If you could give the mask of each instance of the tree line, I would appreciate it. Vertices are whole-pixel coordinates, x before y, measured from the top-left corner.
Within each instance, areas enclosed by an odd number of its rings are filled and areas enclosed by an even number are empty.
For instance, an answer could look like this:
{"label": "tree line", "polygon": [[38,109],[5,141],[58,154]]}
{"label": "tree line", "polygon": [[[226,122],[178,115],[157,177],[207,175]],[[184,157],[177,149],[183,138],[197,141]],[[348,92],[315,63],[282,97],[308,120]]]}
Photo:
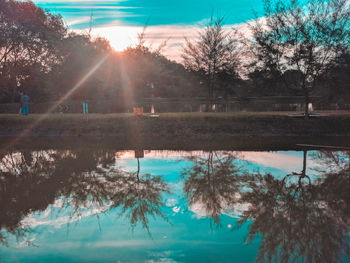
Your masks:
{"label": "tree line", "polygon": [[105,38],[93,37],[88,32],[79,34],[69,31],[60,15],[55,15],[37,6],[30,1],[0,0],[0,103],[6,103],[18,101],[18,90],[25,90],[35,102],[58,100],[73,89],[70,99],[112,99],[121,98],[129,100],[140,98],[163,97],[206,97],[211,100],[219,97],[277,95],[304,95],[306,106],[312,95],[322,96],[328,102],[349,102],[350,95],[349,82],[349,6],[346,0],[333,0],[325,1],[309,0],[300,2],[296,0],[264,0],[264,16],[248,24],[248,28],[244,31],[225,26],[225,18],[212,16],[207,25],[200,30],[194,39],[186,39],[182,52],[182,64],[171,61],[161,54],[161,47],[153,49],[145,44],[143,31],[137,45],[129,47],[122,52],[115,52]]}

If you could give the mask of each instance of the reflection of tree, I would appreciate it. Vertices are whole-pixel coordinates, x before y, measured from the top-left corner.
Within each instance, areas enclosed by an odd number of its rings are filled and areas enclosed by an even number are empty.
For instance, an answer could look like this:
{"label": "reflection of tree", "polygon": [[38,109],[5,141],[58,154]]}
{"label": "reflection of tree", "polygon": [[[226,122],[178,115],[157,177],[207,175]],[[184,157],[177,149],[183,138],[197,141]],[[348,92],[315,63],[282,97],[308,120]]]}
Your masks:
{"label": "reflection of tree", "polygon": [[[318,151],[314,153],[313,154],[313,158],[328,168],[327,170],[330,171],[336,171],[350,169],[350,151],[336,151],[338,152],[330,151]],[[324,170],[321,172],[325,172]]]}
{"label": "reflection of tree", "polygon": [[[349,192],[350,186],[349,169],[343,169],[335,173],[323,174],[324,180],[311,183],[306,173],[306,152],[304,152],[304,163],[302,172],[288,175],[280,181],[269,174],[264,175],[258,174],[249,176],[247,185],[250,190],[245,190],[242,194],[241,202],[250,204],[249,209],[244,212],[239,223],[242,224],[248,220],[252,221],[247,241],[252,241],[257,235],[261,234],[261,242],[257,261],[271,261],[275,258],[281,262],[293,262],[299,258],[303,258],[308,262],[338,262],[342,253],[349,253],[349,242],[347,234],[349,227],[349,212]],[[297,180],[292,180],[293,176],[298,176]]]}
{"label": "reflection of tree", "polygon": [[114,153],[97,151],[76,151],[63,151],[21,152],[5,154],[0,164],[0,242],[6,244],[8,234],[15,235],[18,239],[25,238],[26,232],[31,230],[22,225],[23,218],[32,213],[45,210],[59,198],[63,202],[62,207],[70,207],[71,218],[79,218],[83,211],[90,210],[102,212],[120,206],[122,207],[122,214],[126,213],[130,218],[131,226],[134,227],[140,221],[149,233],[148,222],[148,217],[157,215],[166,218],[161,212],[160,207],[164,205],[161,199],[162,192],[168,191],[166,185],[160,177],[140,174],[140,164],[136,173],[125,172],[116,168],[113,164],[114,160]]}
{"label": "reflection of tree", "polygon": [[114,184],[117,188],[110,193],[110,199],[112,203],[111,207],[121,207],[122,209],[121,214],[125,214],[130,220],[131,227],[133,228],[140,222],[145,229],[149,232],[148,219],[151,216],[159,216],[166,220],[166,216],[162,213],[161,208],[165,204],[162,200],[162,194],[169,191],[167,186],[160,176],[153,176],[149,174],[140,175],[140,162],[138,157],[137,160],[138,167],[136,172],[127,172],[120,170],[114,170],[111,174],[111,172],[106,173],[106,181]]}
{"label": "reflection of tree", "polygon": [[[92,158],[84,155],[80,155],[82,162],[76,159],[64,160],[67,164],[59,166],[65,169],[71,169],[70,183],[62,189],[62,194],[70,198],[65,201],[74,207],[73,215],[79,214],[81,209],[84,209],[92,204],[96,207],[100,208],[100,211],[104,211],[118,207],[122,208],[121,215],[125,214],[130,220],[131,227],[134,228],[139,222],[149,232],[148,220],[150,216],[159,216],[166,219],[164,215],[161,211],[161,207],[165,204],[162,201],[162,192],[168,192],[168,187],[160,176],[153,176],[149,174],[141,174],[139,157],[137,160],[138,167],[136,172],[129,172],[121,170],[114,165],[110,158],[101,159],[105,154],[102,153]],[[86,170],[85,163],[90,158],[90,168]]]}
{"label": "reflection of tree", "polygon": [[238,179],[237,175],[238,169],[233,163],[235,156],[231,154],[227,154],[220,156],[215,152],[209,152],[207,157],[201,157],[189,158],[193,162],[193,166],[183,172],[186,180],[185,183],[184,188],[186,196],[190,205],[194,205],[197,204],[203,206],[205,213],[211,217],[215,224],[220,224],[220,215],[224,207],[235,202],[236,196],[238,189],[237,183]]}
{"label": "reflection of tree", "polygon": [[[58,187],[53,181],[51,176],[54,172],[56,167],[56,162],[69,155],[68,152],[59,153],[52,151],[46,151],[30,152],[25,151],[21,152],[6,153],[0,161],[0,231],[5,230],[9,233],[15,235],[17,239],[24,238],[28,229],[20,223],[25,216],[34,211],[42,211],[46,209],[49,204],[54,202]],[[5,234],[3,231],[0,235],[0,238],[5,244],[6,240]],[[56,180],[60,181],[57,177]]]}

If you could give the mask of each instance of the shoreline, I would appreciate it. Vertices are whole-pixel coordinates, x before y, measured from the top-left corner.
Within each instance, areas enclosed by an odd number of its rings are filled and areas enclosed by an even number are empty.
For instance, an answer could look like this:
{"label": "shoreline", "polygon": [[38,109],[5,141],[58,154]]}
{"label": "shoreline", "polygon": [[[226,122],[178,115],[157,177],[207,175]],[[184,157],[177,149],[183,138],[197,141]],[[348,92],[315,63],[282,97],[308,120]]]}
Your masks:
{"label": "shoreline", "polygon": [[176,140],[172,141],[156,140],[148,140],[141,142],[134,142],[124,141],[117,137],[89,137],[85,136],[79,137],[61,136],[63,137],[49,136],[43,137],[0,137],[0,148],[3,150],[27,149],[32,150],[72,149],[90,150],[99,149],[122,150],[202,150],[207,151],[214,150],[233,151],[231,150],[244,151],[263,151],[316,150],[339,151],[350,151],[350,136],[305,137],[297,136],[259,136],[242,136],[232,137],[231,140],[221,140],[209,141],[193,140],[192,142]]}
{"label": "shoreline", "polygon": [[64,115],[60,114],[44,115],[30,115],[25,117],[16,115],[0,115],[0,146],[4,148],[11,147],[15,144],[26,145],[40,145],[44,144],[48,147],[60,147],[60,145],[75,145],[79,147],[96,147],[100,146],[124,149],[183,149],[194,150],[198,149],[205,150],[217,149],[228,150],[232,149],[253,150],[270,150],[299,149],[307,147],[302,145],[309,145],[309,149],[319,146],[342,147],[350,147],[350,112],[332,113],[305,121],[302,119],[290,117],[284,113],[279,112],[265,113],[248,113],[162,113],[158,118],[152,117],[148,114],[138,117],[131,114],[96,114],[82,115],[78,114]]}

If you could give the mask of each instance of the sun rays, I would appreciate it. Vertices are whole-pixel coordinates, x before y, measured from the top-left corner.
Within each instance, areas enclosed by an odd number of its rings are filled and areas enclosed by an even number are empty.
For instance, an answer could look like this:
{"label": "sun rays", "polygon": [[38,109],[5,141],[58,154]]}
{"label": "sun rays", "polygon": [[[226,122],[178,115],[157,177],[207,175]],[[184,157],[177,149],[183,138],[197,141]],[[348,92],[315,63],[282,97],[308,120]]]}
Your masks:
{"label": "sun rays", "polygon": [[33,130],[36,126],[50,115],[58,106],[71,97],[71,95],[79,89],[104,63],[108,58],[111,54],[108,54],[104,56],[93,66],[87,72],[71,89],[56,102],[49,108],[47,112],[43,114],[35,121],[28,127],[19,135],[7,145],[7,148],[9,148],[16,144],[21,137],[27,133]]}

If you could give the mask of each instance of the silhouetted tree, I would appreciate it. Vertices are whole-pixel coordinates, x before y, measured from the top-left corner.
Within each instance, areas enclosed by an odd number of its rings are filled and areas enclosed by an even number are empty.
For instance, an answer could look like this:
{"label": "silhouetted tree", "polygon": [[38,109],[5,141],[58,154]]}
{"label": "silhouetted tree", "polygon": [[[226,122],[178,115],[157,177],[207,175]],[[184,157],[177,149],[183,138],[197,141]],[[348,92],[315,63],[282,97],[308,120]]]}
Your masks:
{"label": "silhouetted tree", "polygon": [[267,71],[275,78],[279,79],[288,86],[288,82],[283,77],[284,72],[288,70],[296,70],[300,76],[291,88],[301,91],[305,99],[305,118],[309,116],[308,106],[310,99],[310,94],[316,87],[317,81],[321,74],[328,71],[340,51],[349,49],[349,6],[346,0],[340,0],[320,1],[312,0],[301,2],[294,0],[283,1],[281,0],[264,0],[265,8],[265,16],[261,19],[257,19],[255,23],[250,26],[253,34],[251,45],[256,60],[252,63],[259,69]]}
{"label": "silhouetted tree", "polygon": [[17,92],[16,88],[32,78],[47,74],[54,65],[61,62],[61,58],[57,48],[60,42],[66,34],[66,29],[60,16],[55,16],[48,12],[45,12],[30,1],[14,1],[0,0],[0,82],[2,83],[0,91],[0,99],[3,101],[9,101],[14,102]]}
{"label": "silhouetted tree", "polygon": [[330,102],[344,104],[349,104],[350,100],[350,85],[348,85],[350,82],[350,50],[344,50],[344,52],[340,53],[337,57],[334,62],[330,67],[330,70],[321,75],[319,79],[318,84],[322,89],[317,93],[323,96],[327,99],[324,103],[328,103]]}
{"label": "silhouetted tree", "polygon": [[217,81],[221,73],[224,73],[238,79],[237,68],[239,63],[238,56],[238,42],[234,35],[235,32],[231,29],[226,29],[224,26],[224,17],[215,18],[212,16],[206,26],[201,30],[193,41],[186,39],[186,44],[183,50],[182,57],[185,68],[192,71],[197,72],[205,76],[207,83],[209,100],[214,100]]}

